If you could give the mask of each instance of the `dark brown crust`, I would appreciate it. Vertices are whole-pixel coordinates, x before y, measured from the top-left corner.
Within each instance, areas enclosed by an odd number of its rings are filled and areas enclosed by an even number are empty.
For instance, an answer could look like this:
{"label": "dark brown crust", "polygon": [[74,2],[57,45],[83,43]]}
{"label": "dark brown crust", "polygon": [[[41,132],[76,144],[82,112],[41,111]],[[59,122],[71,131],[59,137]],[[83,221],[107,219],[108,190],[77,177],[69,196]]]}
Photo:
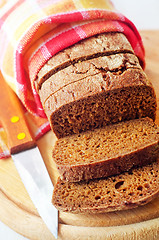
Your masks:
{"label": "dark brown crust", "polygon": [[130,172],[128,172],[112,177],[101,179],[91,180],[87,182],[83,181],[78,183],[71,183],[63,181],[59,178],[55,186],[52,201],[54,205],[58,210],[67,212],[78,213],[95,213],[108,212],[120,210],[124,210],[134,208],[147,203],[151,201],[159,195],[159,162],[147,166],[135,169]]}
{"label": "dark brown crust", "polygon": [[65,87],[49,97],[43,106],[51,125],[52,129],[58,138],[64,137],[64,136],[95,128],[104,126],[108,124],[131,119],[148,116],[154,120],[156,112],[156,98],[154,90],[151,84],[142,70],[136,69],[128,69],[121,74],[117,74],[109,72],[97,74],[76,82]]}
{"label": "dark brown crust", "polygon": [[116,54],[108,56],[104,56],[85,61],[79,62],[64,69],[54,74],[48,79],[44,82],[39,92],[40,97],[42,104],[45,104],[45,102],[51,95],[70,84],[74,82],[78,81],[87,77],[95,75],[101,72],[106,73],[110,71],[110,72],[114,72],[116,74],[120,74],[126,70],[130,68],[134,68],[141,69],[138,59],[134,54],[124,53],[120,54]]}
{"label": "dark brown crust", "polygon": [[125,52],[134,53],[134,52],[129,42],[125,36],[121,33],[105,33],[103,34],[97,35],[84,40],[70,47],[65,49],[52,57],[41,69],[38,74],[35,83],[35,84],[38,91],[41,87],[42,83],[47,79],[53,74],[54,74],[60,70],[65,68],[72,64],[76,63],[80,60],[82,61],[88,59],[93,58],[98,54],[100,53],[105,54],[113,54],[119,52]]}

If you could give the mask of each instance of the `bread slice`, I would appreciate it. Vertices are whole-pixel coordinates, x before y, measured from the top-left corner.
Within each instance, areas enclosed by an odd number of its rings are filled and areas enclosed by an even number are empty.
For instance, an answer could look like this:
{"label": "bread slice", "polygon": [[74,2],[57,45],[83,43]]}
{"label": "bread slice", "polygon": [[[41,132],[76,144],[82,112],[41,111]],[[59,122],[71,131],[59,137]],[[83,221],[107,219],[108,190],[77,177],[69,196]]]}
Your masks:
{"label": "bread slice", "polygon": [[116,176],[110,177],[103,179],[99,179],[79,182],[77,183],[72,183],[64,181],[59,178],[55,186],[53,194],[52,202],[57,209],[61,211],[76,213],[92,213],[109,212],[119,210],[124,210],[134,208],[140,205],[146,204],[159,195],[159,162],[152,163],[153,164],[138,168],[122,174]]}
{"label": "bread slice", "polygon": [[100,73],[83,79],[74,83],[68,85],[55,93],[48,98],[43,106],[46,114],[50,122],[51,128],[58,138],[88,130],[104,126],[108,124],[115,123],[121,121],[143,117],[149,117],[155,120],[156,110],[156,96],[152,85],[143,70],[130,68],[123,71],[113,72],[109,71],[107,72],[100,70]]}
{"label": "bread slice", "polygon": [[159,156],[159,128],[150,118],[143,118],[106,126],[105,128],[96,129],[93,131],[88,131],[80,134],[76,134],[57,140],[53,150],[53,159],[55,162],[60,175],[62,179],[72,182],[97,178],[105,177],[121,173],[130,169],[135,166],[142,166],[157,160]]}
{"label": "bread slice", "polygon": [[102,71],[106,73],[106,72],[111,71],[109,72],[114,72],[115,74],[120,73],[127,69],[132,68],[136,68],[141,69],[138,59],[134,54],[126,53],[117,53],[119,54],[114,54],[112,55],[99,57],[84,61],[80,61],[77,63],[73,65],[71,65],[54,74],[42,84],[41,88],[39,91],[40,98],[43,105],[44,105],[46,100],[53,94],[69,84],[76,82],[87,77],[92,76]]}
{"label": "bread slice", "polygon": [[61,51],[55,55],[42,67],[37,76],[35,83],[37,89],[38,91],[41,87],[43,82],[51,76],[60,70],[65,68],[66,67],[79,61],[84,61],[91,58],[97,57],[103,55],[113,54],[122,52],[134,53],[133,49],[132,49],[131,45],[124,34],[116,32],[114,33],[108,32],[110,33],[105,33],[97,35],[94,36],[83,40]]}

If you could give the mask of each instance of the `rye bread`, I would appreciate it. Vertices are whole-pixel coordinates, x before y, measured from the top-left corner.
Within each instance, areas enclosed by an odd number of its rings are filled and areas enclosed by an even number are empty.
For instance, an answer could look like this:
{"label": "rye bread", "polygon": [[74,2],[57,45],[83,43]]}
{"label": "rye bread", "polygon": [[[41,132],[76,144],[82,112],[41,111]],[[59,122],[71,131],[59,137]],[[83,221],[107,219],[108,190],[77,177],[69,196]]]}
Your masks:
{"label": "rye bread", "polygon": [[72,183],[64,181],[59,178],[55,186],[52,199],[52,203],[58,210],[66,212],[79,213],[93,213],[110,212],[120,210],[124,210],[134,208],[147,203],[151,201],[159,195],[159,162],[156,162],[149,165],[142,167],[131,169],[131,171],[115,176],[102,179],[97,179]]}
{"label": "rye bread", "polygon": [[76,182],[78,181],[106,177],[113,175],[119,174],[130,169],[135,166],[143,166],[157,160],[159,156],[159,128],[150,118],[143,118],[141,119],[137,119],[110,125],[103,128],[93,130],[59,139],[57,140],[52,153],[53,159],[56,164],[57,168],[62,179],[71,182]]}
{"label": "rye bread", "polygon": [[36,79],[35,84],[37,91],[41,88],[43,82],[50,77],[50,76],[74,63],[78,62],[79,60],[82,61],[89,60],[87,59],[98,57],[104,55],[108,55],[118,53],[123,53],[125,52],[130,53],[134,53],[134,52],[129,42],[124,34],[115,32],[115,33],[111,32],[109,33],[105,33],[97,35],[94,36],[83,40],[59,52],[52,57],[40,70],[38,74]]}
{"label": "rye bread", "polygon": [[105,126],[112,123],[143,117],[149,117],[155,120],[156,110],[156,98],[153,86],[142,69],[135,69],[131,68],[121,72],[106,72],[101,70],[98,74],[88,77],[74,83],[68,85],[49,97],[43,106],[50,123],[52,129],[58,138],[88,130]]}

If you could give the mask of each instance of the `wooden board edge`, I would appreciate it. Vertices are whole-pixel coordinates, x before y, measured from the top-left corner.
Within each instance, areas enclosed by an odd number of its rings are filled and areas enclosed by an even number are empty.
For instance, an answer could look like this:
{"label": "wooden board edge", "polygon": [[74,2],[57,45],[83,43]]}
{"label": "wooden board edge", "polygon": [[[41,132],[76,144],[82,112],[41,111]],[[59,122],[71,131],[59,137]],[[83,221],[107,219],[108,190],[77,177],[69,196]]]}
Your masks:
{"label": "wooden board edge", "polygon": [[82,227],[72,226],[60,225],[59,230],[59,239],[67,240],[65,239],[73,240],[80,239],[85,240],[89,239],[94,240],[106,240],[104,239],[111,240],[135,240],[140,239],[145,240],[149,239],[150,240],[158,240],[159,238],[159,218],[152,220],[143,222],[139,224],[134,224],[122,226],[110,227]]}
{"label": "wooden board edge", "polygon": [[[63,224],[59,224],[59,235],[58,239],[69,240],[81,239],[84,240],[88,239],[97,240],[97,239],[104,240],[115,239],[122,240],[139,239],[133,237],[136,236],[143,240],[150,239],[157,240],[159,237],[159,218],[156,219],[134,224],[111,227],[88,227],[74,226]],[[5,216],[7,211],[7,215],[11,217],[8,219],[3,218],[2,222],[18,233],[32,240],[36,239],[43,240],[41,239],[50,240],[55,240],[55,239],[47,228],[42,219],[36,215],[27,212],[19,207],[7,198],[6,198],[2,192],[0,192],[0,203],[1,207],[0,212],[0,216]],[[17,216],[18,213],[18,220],[14,221]]]}

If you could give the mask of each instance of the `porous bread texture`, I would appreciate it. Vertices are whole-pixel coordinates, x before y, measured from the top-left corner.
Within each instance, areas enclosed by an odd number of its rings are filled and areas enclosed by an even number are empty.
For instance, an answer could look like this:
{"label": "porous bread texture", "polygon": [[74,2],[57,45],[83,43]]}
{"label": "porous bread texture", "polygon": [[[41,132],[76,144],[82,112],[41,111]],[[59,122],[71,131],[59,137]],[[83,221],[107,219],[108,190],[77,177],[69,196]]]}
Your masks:
{"label": "porous bread texture", "polygon": [[130,68],[121,73],[111,72],[104,72],[101,70],[98,74],[84,78],[84,79],[68,85],[55,93],[48,98],[43,106],[50,123],[52,129],[58,138],[88,130],[105,126],[109,124],[116,123],[121,121],[144,117],[151,117],[154,121],[156,114],[156,96],[152,85],[143,70],[139,69]]}
{"label": "porous bread texture", "polygon": [[61,70],[79,61],[84,61],[88,59],[93,58],[98,54],[113,54],[121,52],[125,52],[134,53],[134,52],[129,42],[124,34],[115,32],[116,33],[110,32],[109,33],[105,33],[101,34],[82,40],[79,42],[59,52],[52,57],[40,70],[38,74],[36,79],[35,84],[37,91],[41,88],[43,82],[47,79],[52,75]]}
{"label": "porous bread texture", "polygon": [[57,140],[53,149],[53,159],[56,164],[57,168],[62,179],[73,182],[105,177],[121,173],[130,169],[135,166],[143,166],[157,160],[159,153],[159,128],[149,117],[144,119],[138,119],[111,125],[102,128],[89,131],[80,134],[76,134]]}
{"label": "porous bread texture", "polygon": [[101,72],[105,73],[109,71],[114,73],[115,74],[120,74],[126,70],[126,69],[133,68],[141,69],[138,59],[134,54],[126,53],[121,53],[119,54],[115,54],[107,56],[103,56],[84,61],[80,61],[77,63],[73,65],[71,65],[54,74],[42,84],[41,88],[39,91],[40,98],[43,105],[45,105],[46,100],[52,95],[56,92],[65,87],[68,85],[83,79],[87,77],[95,75]]}
{"label": "porous bread texture", "polygon": [[115,211],[120,210],[124,210],[134,208],[147,203],[151,201],[159,195],[159,162],[152,163],[153,164],[138,168],[132,170],[116,176],[110,177],[103,179],[97,179],[75,183],[72,183],[64,181],[59,178],[55,186],[53,194],[52,203],[58,210],[66,212],[79,213],[98,213]]}

